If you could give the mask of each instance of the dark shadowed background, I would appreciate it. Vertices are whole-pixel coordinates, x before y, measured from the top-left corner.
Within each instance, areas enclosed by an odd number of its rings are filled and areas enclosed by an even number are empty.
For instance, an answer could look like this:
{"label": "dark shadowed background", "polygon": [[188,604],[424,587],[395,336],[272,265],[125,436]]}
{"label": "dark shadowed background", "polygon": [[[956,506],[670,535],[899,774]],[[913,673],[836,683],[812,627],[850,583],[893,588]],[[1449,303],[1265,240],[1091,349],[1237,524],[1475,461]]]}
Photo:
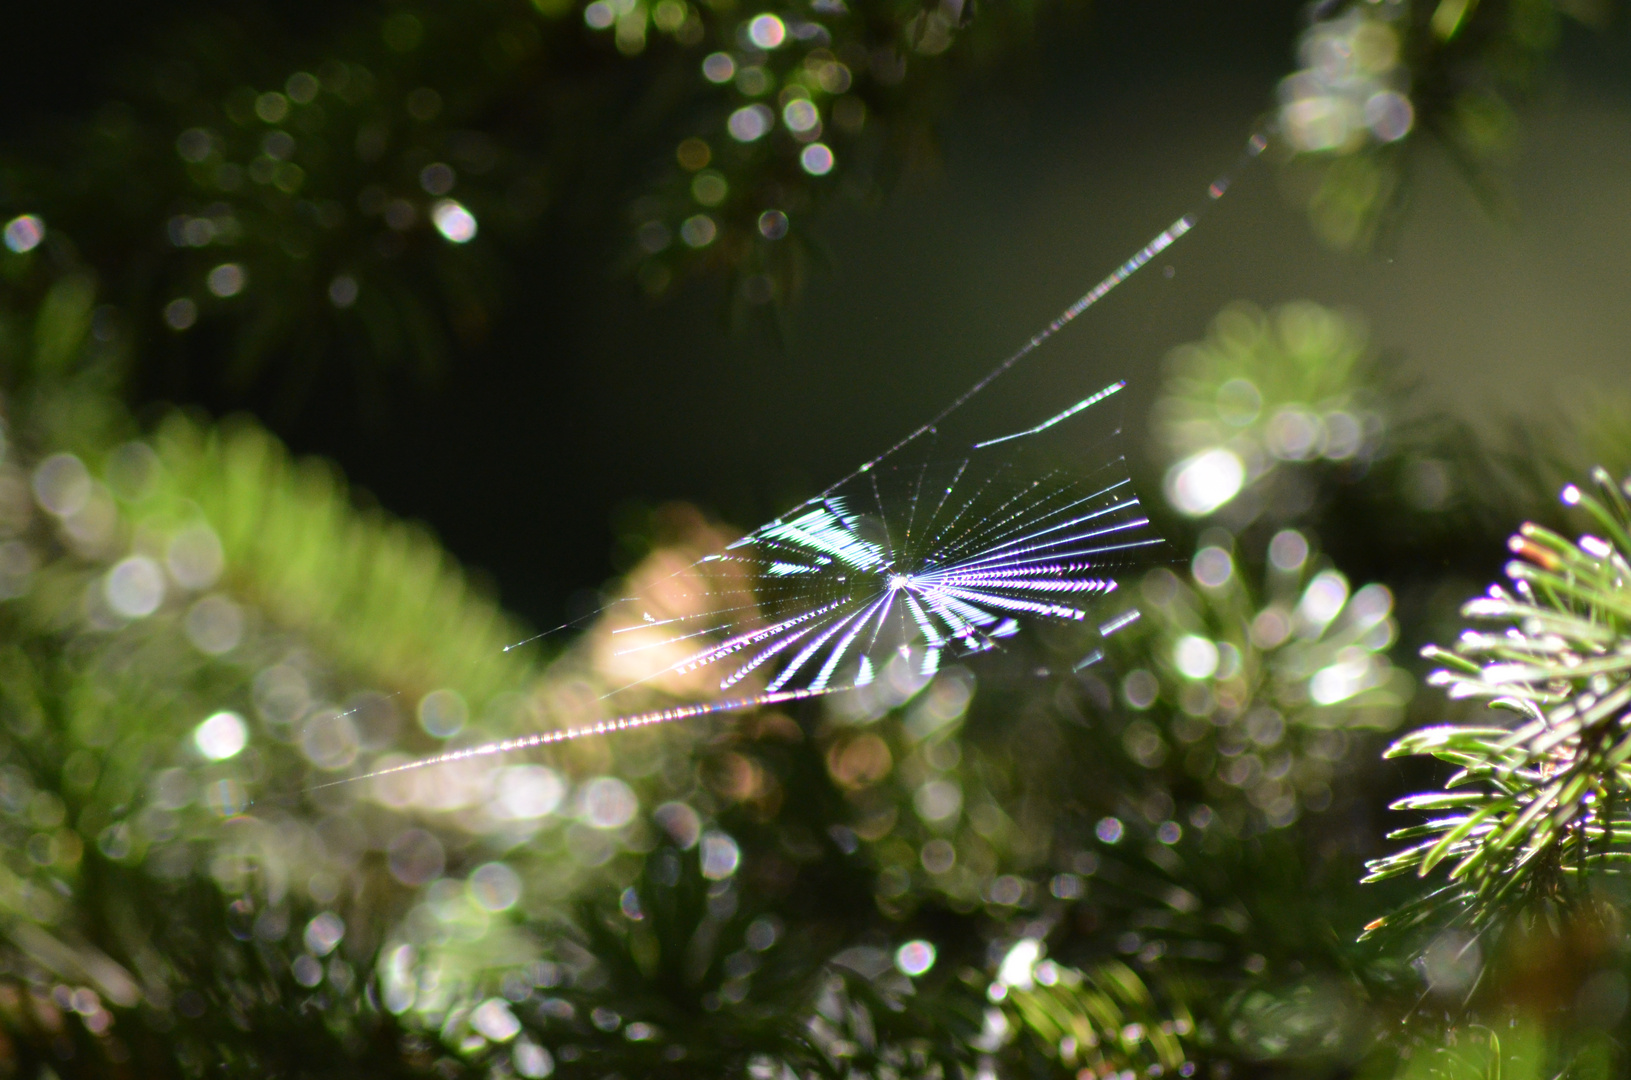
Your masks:
{"label": "dark shadowed background", "polygon": [[[387,509],[428,522],[460,558],[490,575],[508,606],[541,625],[581,608],[642,546],[651,507],[682,499],[746,528],[823,486],[922,421],[1182,212],[1201,202],[1207,183],[1232,166],[1292,62],[1301,5],[1282,2],[1219,4],[1195,0],[1103,0],[1086,16],[1065,21],[1020,65],[961,87],[933,159],[918,163],[881,204],[837,206],[819,224],[830,257],[780,321],[729,322],[718,283],[701,280],[654,302],[616,271],[614,253],[597,221],[528,253],[510,304],[483,348],[460,354],[431,390],[407,386],[364,404],[345,370],[329,369],[296,411],[280,408],[271,390],[201,402],[215,412],[248,408],[302,451],[328,455]],[[1308,298],[1362,312],[1379,342],[1419,374],[1423,404],[1490,423],[1514,410],[1545,410],[1563,389],[1621,379],[1631,356],[1631,313],[1623,264],[1631,233],[1623,196],[1631,158],[1631,67],[1624,26],[1592,33],[1571,25],[1547,89],[1529,112],[1510,174],[1512,216],[1491,212],[1443,156],[1428,149],[1409,178],[1409,219],[1382,251],[1357,257],[1324,250],[1270,167],[1258,163],[1178,246],[1053,343],[1046,411],[1119,377],[1131,380],[1127,452],[1138,455],[1157,366],[1170,347],[1195,338],[1226,301]],[[0,77],[10,135],[38,132],[90,109],[111,94],[131,42],[186,18],[190,6],[34,5],[7,13],[12,49]],[[316,33],[338,14],[323,4],[291,4],[275,16]]]}

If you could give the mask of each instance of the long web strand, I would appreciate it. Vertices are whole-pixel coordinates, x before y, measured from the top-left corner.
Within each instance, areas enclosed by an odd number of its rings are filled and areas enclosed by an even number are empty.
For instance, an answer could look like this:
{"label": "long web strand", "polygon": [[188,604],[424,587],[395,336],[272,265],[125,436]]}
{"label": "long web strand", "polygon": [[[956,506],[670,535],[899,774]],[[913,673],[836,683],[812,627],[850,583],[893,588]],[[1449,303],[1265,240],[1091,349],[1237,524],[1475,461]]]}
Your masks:
{"label": "long web strand", "polygon": [[[1202,211],[1194,210],[1181,217],[1064,310],[1056,318],[924,424],[879,454],[828,487],[822,494],[830,493],[860,474],[866,472],[934,429],[944,420],[1023,360],[1085,311],[1096,304],[1153,259],[1190,231],[1198,221]],[[1208,205],[1222,198],[1232,185],[1235,176],[1267,147],[1268,135],[1261,129],[1254,132],[1235,167],[1212,182],[1207,189]]]}
{"label": "long web strand", "polygon": [[509,753],[601,735],[617,733],[704,716],[746,711],[763,706],[823,696],[837,691],[801,688],[797,690],[761,693],[746,697],[719,700],[639,713],[497,741],[434,755],[310,787],[311,791],[385,777],[435,766]]}
{"label": "long web strand", "polygon": [[[836,654],[826,666],[819,684],[795,689],[772,689],[752,695],[641,712],[445,752],[317,786],[310,790],[384,777],[415,770],[702,717],[730,713],[852,690],[853,686],[826,686],[823,680],[837,660]],[[1203,210],[1194,210],[1181,217],[1074,302],[1024,344],[918,428],[832,484],[803,506],[815,505],[938,427],[942,422],[1193,229]],[[1230,189],[1236,175],[1268,146],[1267,129],[1254,131],[1235,167],[1212,182],[1207,189],[1207,206],[1219,200]],[[1120,381],[1030,429],[975,444],[977,449],[1040,432],[1124,388]],[[827,631],[828,637],[849,623],[854,631],[844,638],[844,648],[870,622],[882,623],[878,604],[857,619],[852,615]],[[903,596],[934,648],[943,642],[909,592]],[[1160,541],[1144,540],[1122,545],[1107,545],[1063,554],[1073,556],[1146,546]],[[588,615],[505,647],[506,652],[588,620]],[[1106,636],[1137,617],[1136,609],[1105,624],[1100,633]],[[1006,598],[1011,610],[1036,610],[1038,604]],[[936,516],[956,483],[956,478],[942,495]],[[883,607],[894,600],[893,590],[885,596]],[[1113,589],[1115,583],[1092,583]],[[809,659],[805,656],[795,661],[795,667]],[[1081,667],[1099,658],[1095,653]],[[944,589],[954,595],[964,590]],[[964,566],[965,573],[979,563]]]}

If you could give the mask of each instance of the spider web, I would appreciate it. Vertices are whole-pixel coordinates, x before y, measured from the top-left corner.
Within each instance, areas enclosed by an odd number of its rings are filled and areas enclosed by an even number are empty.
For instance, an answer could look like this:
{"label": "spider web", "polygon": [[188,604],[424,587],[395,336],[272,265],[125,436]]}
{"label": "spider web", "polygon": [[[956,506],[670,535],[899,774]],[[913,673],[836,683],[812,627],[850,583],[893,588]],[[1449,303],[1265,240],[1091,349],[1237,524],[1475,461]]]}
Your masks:
{"label": "spider web", "polygon": [[[971,437],[949,436],[946,423],[961,408],[1194,227],[1197,213],[1178,219],[926,423],[812,499],[713,553],[597,613],[609,642],[607,666],[622,677],[602,698],[612,717],[436,755],[367,774],[359,779],[693,718],[844,692],[862,692],[884,680],[913,693],[950,661],[993,650],[1030,622],[1092,623],[1096,602],[1117,591],[1117,574],[1147,561],[1149,550],[1163,543],[1144,514],[1113,441],[1120,432],[1109,401],[1126,386],[1118,381],[1026,429]],[[650,711],[621,711],[616,706],[656,692],[695,700]],[[1105,637],[1138,618],[1128,606],[1094,629]],[[1267,134],[1253,133],[1236,170],[1266,149]],[[1220,199],[1233,183],[1227,173],[1207,187],[1208,203]]]}
{"label": "spider web", "polygon": [[609,696],[656,679],[707,672],[701,691],[719,694],[759,682],[767,694],[798,690],[814,694],[869,686],[891,665],[899,676],[927,680],[947,660],[990,650],[1019,631],[1022,620],[1086,621],[1091,601],[1116,589],[1115,573],[1143,549],[1159,544],[1118,459],[1091,469],[1056,436],[1069,430],[1060,426],[1124,388],[1118,382],[1032,429],[976,443],[963,457],[889,462],[871,467],[697,563],[690,590],[663,597],[672,615],[654,614],[643,597],[620,603],[638,614],[612,630],[619,659],[661,656],[649,673]]}
{"label": "spider web", "polygon": [[1118,382],[1028,429],[965,445],[957,456],[944,456],[938,430],[913,441],[913,453],[896,452],[721,549],[609,605],[599,615],[606,647],[599,667],[624,673],[624,681],[600,699],[609,705],[656,693],[700,700],[457,750],[370,773],[365,778],[704,716],[877,687],[886,703],[902,701],[926,684],[943,665],[995,649],[1031,622],[1080,623],[1104,637],[1138,617],[1131,607],[1095,627],[1096,603],[1118,590],[1117,574],[1148,562],[1148,550],[1164,543],[1148,521],[1114,446],[1120,430],[1106,403],[1126,385]]}

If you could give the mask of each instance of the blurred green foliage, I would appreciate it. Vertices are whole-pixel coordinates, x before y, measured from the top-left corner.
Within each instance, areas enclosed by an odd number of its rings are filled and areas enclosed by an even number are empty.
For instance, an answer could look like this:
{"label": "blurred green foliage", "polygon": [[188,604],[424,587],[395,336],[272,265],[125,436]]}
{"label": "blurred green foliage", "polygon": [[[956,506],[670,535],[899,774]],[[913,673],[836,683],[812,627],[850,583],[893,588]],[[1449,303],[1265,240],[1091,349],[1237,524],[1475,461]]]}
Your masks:
{"label": "blurred green foliage", "polygon": [[[1464,609],[1480,626],[1430,655],[1451,698],[1488,699],[1519,719],[1476,721],[1415,686],[1397,639],[1453,618],[1418,596],[1420,553],[1380,544],[1362,575],[1339,568],[1342,539],[1399,513],[1433,520],[1458,553],[1447,587],[1484,557],[1472,506],[1508,508],[1462,433],[1416,423],[1356,318],[1309,304],[1224,310],[1206,340],[1176,352],[1154,418],[1173,508],[1195,523],[1187,561],[1149,571],[1094,633],[1027,633],[999,664],[945,669],[912,693],[588,738],[523,757],[489,753],[374,775],[430,756],[601,718],[619,675],[607,617],[566,646],[536,646],[423,530],[359,505],[331,465],[295,459],[260,425],[175,411],[137,420],[122,397],[172,341],[251,381],[273,357],[292,357],[296,383],[338,350],[421,371],[490,326],[514,252],[572,219],[590,190],[627,203],[634,275],[653,294],[699,269],[728,268],[744,305],[787,298],[803,272],[808,214],[835,188],[869,189],[917,152],[957,73],[1021,49],[1048,8],[822,4],[776,13],[672,0],[598,0],[584,7],[485,0],[374,9],[315,45],[207,21],[137,77],[136,92],[42,153],[4,166],[10,221],[0,265],[0,1071],[21,1076],[923,1077],[1594,1077],[1623,1072],[1630,961],[1622,892],[1631,513],[1612,477],[1568,498],[1602,536],[1522,530],[1511,581]],[[1493,160],[1556,32],[1550,3],[1364,3],[1320,8],[1280,119],[1297,160],[1319,172],[1315,227],[1340,247],[1367,243],[1392,207],[1412,131],[1435,133],[1477,171]],[[675,514],[676,527],[629,572],[628,592],[661,587],[730,537],[697,515]],[[1625,463],[1612,409],[1543,475]],[[1388,801],[1438,816],[1394,835],[1417,846],[1384,856],[1378,810]],[[1448,759],[1458,773],[1380,767],[1372,740],[1408,721],[1392,756]],[[686,686],[652,686],[644,706],[685,700]]]}
{"label": "blurred green foliage", "polygon": [[743,311],[793,297],[811,259],[809,220],[836,191],[867,195],[932,147],[932,122],[947,108],[952,80],[1023,51],[1050,5],[1029,2],[974,12],[973,5],[823,1],[779,14],[742,8],[732,0],[597,0],[593,3],[421,0],[336,14],[314,40],[267,21],[221,15],[166,29],[146,59],[131,65],[119,97],[81,124],[16,143],[0,166],[0,212],[42,218],[49,242],[94,270],[141,346],[134,358],[144,371],[200,362],[228,393],[242,394],[276,358],[284,394],[297,402],[322,365],[352,354],[361,386],[377,396],[389,372],[426,379],[440,372],[450,350],[483,342],[506,295],[506,270],[542,242],[623,220],[628,265],[652,295],[695,273],[724,270]]}
{"label": "blurred green foliage", "polygon": [[[1352,884],[1375,839],[1353,831],[1390,783],[1367,763],[1370,733],[1391,729],[1411,706],[1411,679],[1388,659],[1398,633],[1388,588],[1354,588],[1316,548],[1326,499],[1313,500],[1295,528],[1202,531],[1187,567],[1150,571],[1096,663],[1071,633],[1026,638],[1008,668],[947,669],[906,701],[717,720],[571,743],[533,758],[479,757],[354,782],[330,783],[436,752],[591,719],[616,673],[597,628],[552,657],[503,647],[526,634],[470,586],[426,534],[356,506],[329,467],[295,460],[257,426],[169,414],[143,430],[107,392],[125,360],[122,332],[80,270],[19,280],[0,341],[8,408],[0,512],[5,659],[0,669],[7,914],[0,1000],[14,1070],[74,1075],[310,1074],[318,1064],[385,1075],[1074,1076],[1292,1074],[1436,1075],[1522,1065],[1516,1041],[1486,1054],[1476,1024],[1516,1015],[1582,1078],[1621,1060],[1609,1037],[1626,1009],[1616,894],[1578,871],[1613,864],[1615,829],[1592,826],[1619,737],[1530,783],[1568,786],[1575,816],[1525,813],[1562,801],[1514,787],[1574,731],[1538,750],[1487,724],[1455,736],[1462,751],[1495,755],[1480,776],[1504,790],[1511,840],[1426,903]],[[1564,599],[1614,560],[1624,521],[1582,496],[1611,538],[1570,544],[1530,530],[1524,581]],[[721,540],[713,526],[684,515],[630,576],[630,589],[657,587]],[[1612,582],[1545,624],[1600,649],[1614,638]],[[1348,363],[1283,393],[1275,400],[1353,401],[1367,369]],[[1237,350],[1226,378],[1274,387],[1280,352]],[[1353,943],[1387,896],[1415,933]],[[1206,400],[1180,364],[1169,402]],[[1542,896],[1540,909],[1511,907],[1508,886]],[[1342,328],[1316,308],[1282,317]],[[1488,679],[1490,668],[1459,660],[1462,681]],[[1399,745],[1449,746],[1432,728]],[[1424,994],[1449,1022],[1420,1016]],[[1448,843],[1485,842],[1476,826]],[[1397,422],[1377,396],[1380,429]]]}
{"label": "blurred green foliage", "polygon": [[1167,386],[1151,421],[1162,458],[1174,461],[1164,483],[1168,501],[1185,514],[1204,517],[1227,505],[1224,521],[1239,529],[1261,514],[1272,521],[1291,522],[1311,509],[1316,484],[1306,475],[1310,467],[1324,467],[1344,478],[1360,475],[1390,447],[1383,410],[1397,412],[1398,391],[1374,357],[1365,328],[1354,316],[1300,301],[1267,313],[1251,305],[1232,305],[1215,318],[1204,341],[1178,347],[1167,356]]}
{"label": "blurred green foliage", "polygon": [[[354,508],[328,468],[294,465],[272,437],[245,421],[221,429],[172,415],[148,439],[98,387],[118,353],[98,331],[92,294],[83,277],[66,276],[49,287],[32,326],[12,316],[4,327],[7,449],[4,466],[6,579],[4,708],[8,942],[5,1015],[22,1065],[43,1055],[91,1072],[128,1066],[148,1075],[187,1074],[214,1062],[237,1075],[263,1075],[326,1059],[371,1059],[379,1069],[403,1070],[385,1018],[356,1004],[383,931],[402,913],[406,891],[367,850],[364,826],[335,814],[351,800],[294,792],[399,738],[401,704],[435,692],[487,710],[535,678],[534,661],[500,648],[519,631],[467,586],[427,536]],[[296,1000],[334,1004],[318,1025],[300,1024]],[[295,959],[329,955],[322,991]],[[72,995],[51,995],[51,979],[79,985]],[[276,796],[256,817],[244,812],[269,792]]]}
{"label": "blurred green foliage", "polygon": [[1308,204],[1311,225],[1323,241],[1340,250],[1365,250],[1385,238],[1405,207],[1410,169],[1422,134],[1447,152],[1484,204],[1502,217],[1511,215],[1499,169],[1518,139],[1519,107],[1536,95],[1567,20],[1602,26],[1611,15],[1611,4],[1523,0],[1352,0],[1317,5],[1300,45],[1301,69],[1282,82],[1278,120],[1291,185]]}
{"label": "blurred green foliage", "polygon": [[1119,696],[1135,716],[1120,736],[1128,760],[1162,780],[1180,808],[1207,806],[1238,832],[1250,825],[1278,827],[1294,821],[1304,804],[1323,810],[1331,806],[1335,776],[1368,732],[1387,731],[1399,722],[1411,697],[1412,679],[1385,658],[1397,635],[1388,589],[1372,584],[1352,592],[1344,575],[1320,564],[1300,532],[1285,530],[1273,536],[1265,563],[1266,595],[1258,600],[1244,581],[1227,534],[1216,534],[1196,552],[1188,581],[1166,570],[1153,571],[1143,582],[1140,625],[1124,633]]}

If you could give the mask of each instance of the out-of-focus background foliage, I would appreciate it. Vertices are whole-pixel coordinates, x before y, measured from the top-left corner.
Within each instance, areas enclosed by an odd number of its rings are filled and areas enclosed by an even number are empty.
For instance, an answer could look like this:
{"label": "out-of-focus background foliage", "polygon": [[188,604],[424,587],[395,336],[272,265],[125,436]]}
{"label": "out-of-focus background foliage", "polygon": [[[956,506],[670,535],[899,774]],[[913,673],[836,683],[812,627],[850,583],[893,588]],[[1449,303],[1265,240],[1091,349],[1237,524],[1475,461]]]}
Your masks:
{"label": "out-of-focus background foliage", "polygon": [[[1630,851],[1631,508],[1623,164],[1631,159],[1631,39],[1610,0],[1333,0],[1300,4],[415,0],[383,3],[32,9],[8,14],[8,62],[0,68],[0,1075],[39,1076],[1615,1077],[1631,1066],[1631,944],[1618,868]],[[1015,427],[1117,377],[1131,379],[1121,449],[1172,547],[1122,583],[1142,614],[1066,677],[997,661],[870,693],[348,781],[450,748],[604,719],[601,694],[620,683],[597,612],[614,595],[657,594],[689,565],[914,429],[1228,172],[1232,187],[1198,227],[1052,344]],[[1024,656],[1070,669],[1068,635],[1041,632]]]}

